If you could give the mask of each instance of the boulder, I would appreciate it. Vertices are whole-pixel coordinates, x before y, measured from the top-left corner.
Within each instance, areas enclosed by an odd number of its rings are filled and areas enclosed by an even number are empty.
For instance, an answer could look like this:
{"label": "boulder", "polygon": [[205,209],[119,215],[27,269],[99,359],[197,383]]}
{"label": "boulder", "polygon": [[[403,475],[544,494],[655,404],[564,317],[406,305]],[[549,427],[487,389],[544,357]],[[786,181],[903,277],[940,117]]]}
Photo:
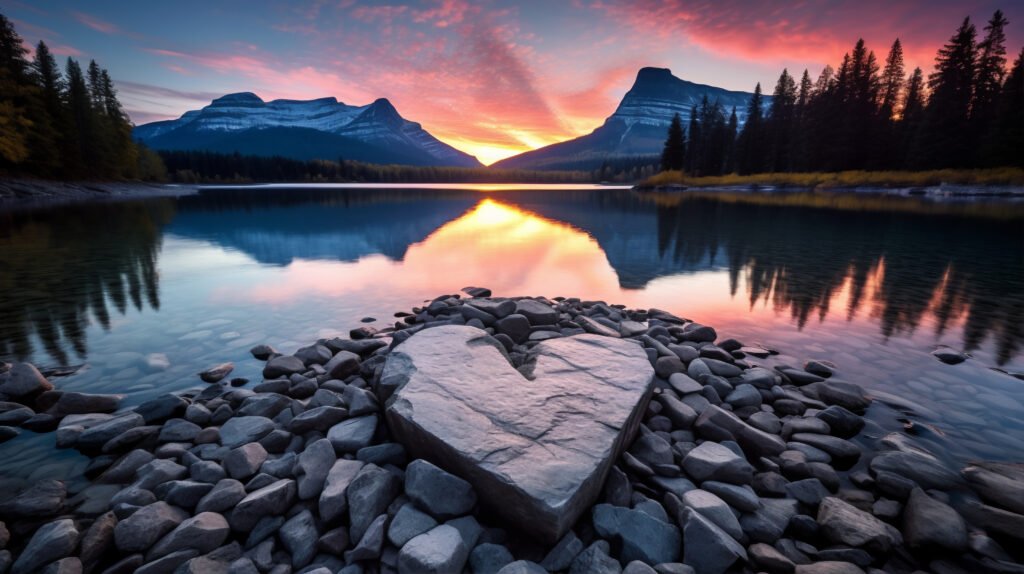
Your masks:
{"label": "boulder", "polygon": [[279,355],[269,359],[265,365],[263,371],[263,375],[265,379],[272,379],[280,377],[286,377],[292,374],[305,372],[306,368],[302,360],[294,356],[288,355]]}
{"label": "boulder", "polygon": [[889,552],[895,544],[902,542],[901,537],[897,531],[872,515],[858,509],[837,497],[827,497],[820,503],[817,518],[822,533],[832,542],[853,547],[862,547],[870,552],[885,554]]}
{"label": "boulder", "polygon": [[594,528],[601,537],[618,541],[621,545],[621,559],[626,562],[637,560],[652,565],[678,560],[682,539],[678,527],[640,510],[614,506],[607,504],[598,504],[593,511],[593,520]]}
{"label": "boulder", "polygon": [[361,461],[340,459],[333,464],[326,477],[318,502],[319,515],[325,522],[331,522],[344,515],[348,509],[347,490],[350,485],[365,463]]}
{"label": "boulder", "polygon": [[747,484],[751,482],[753,469],[745,459],[726,447],[714,442],[706,441],[690,451],[683,460],[682,465],[687,474],[697,482],[712,481],[725,482],[735,484]]}
{"label": "boulder", "polygon": [[402,506],[395,515],[390,524],[387,533],[388,540],[397,547],[401,547],[411,539],[432,529],[439,524],[431,516],[417,509],[414,504],[409,503]]}
{"label": "boulder", "polygon": [[34,533],[27,546],[23,549],[11,568],[10,574],[33,574],[41,570],[44,565],[67,556],[73,552],[77,545],[79,537],[79,532],[71,519],[61,519],[43,525]]}
{"label": "boulder", "polygon": [[298,495],[301,500],[306,500],[314,498],[322,493],[324,483],[329,472],[336,460],[334,449],[328,439],[320,439],[310,445],[299,455],[295,468]]}
{"label": "boulder", "polygon": [[221,426],[219,434],[222,446],[233,449],[248,443],[256,442],[272,431],[275,426],[273,421],[263,416],[237,416],[230,419]]}
{"label": "boulder", "polygon": [[643,349],[632,341],[583,334],[544,341],[534,347],[535,358],[527,378],[509,363],[503,345],[483,331],[468,326],[442,326],[421,331],[396,347],[387,357],[378,394],[387,397],[386,414],[391,431],[413,456],[431,461],[472,484],[481,501],[488,501],[491,510],[547,543],[555,543],[597,497],[611,464],[634,437],[652,390],[653,370]]}
{"label": "boulder", "polygon": [[476,504],[476,495],[468,482],[441,469],[425,460],[419,459],[410,463],[406,469],[405,480],[405,493],[419,507],[438,520],[444,520],[468,514]]}
{"label": "boulder", "polygon": [[295,498],[296,488],[295,481],[290,479],[281,479],[265,487],[259,489],[249,494],[236,505],[231,513],[230,522],[232,529],[243,532],[250,532],[259,520],[267,516],[273,516],[284,514],[290,507]]}
{"label": "boulder", "polygon": [[362,467],[347,488],[347,497],[350,521],[350,533],[353,540],[361,540],[369,527],[378,516],[385,512],[390,504],[402,489],[399,480],[393,472],[368,463]]}
{"label": "boulder", "polygon": [[67,494],[65,485],[62,481],[54,480],[40,480],[22,492],[0,504],[0,516],[6,519],[13,518],[45,517],[55,515],[63,508]]}
{"label": "boulder", "polygon": [[458,530],[446,524],[442,524],[409,540],[401,549],[398,555],[398,574],[440,574],[462,572],[470,551],[464,543]]}
{"label": "boulder", "polygon": [[366,416],[350,418],[332,426],[328,432],[327,437],[334,448],[337,454],[356,453],[359,449],[370,446],[377,428],[378,420],[378,415],[372,414]]}
{"label": "boulder", "polygon": [[148,562],[180,550],[193,549],[201,553],[209,552],[220,546],[226,539],[230,531],[228,523],[221,514],[210,512],[203,512],[183,521],[150,549],[146,556]]}
{"label": "boulder", "polygon": [[975,462],[964,468],[962,474],[967,481],[969,486],[985,500],[997,506],[1018,514],[1024,514],[1024,463]]}
{"label": "boulder", "polygon": [[683,546],[684,554],[683,563],[693,568],[696,574],[724,574],[738,559],[747,560],[746,550],[734,539],[707,518],[692,509],[687,508],[684,512],[683,523]]}
{"label": "boulder", "polygon": [[291,554],[292,560],[291,564],[294,569],[301,569],[310,563],[316,554],[319,535],[313,515],[309,510],[303,510],[292,517],[284,523],[278,532],[278,536],[286,550]]}
{"label": "boulder", "polygon": [[0,395],[5,395],[13,399],[23,401],[37,394],[52,390],[53,386],[38,370],[32,363],[15,363],[10,368],[5,379],[0,379]]}
{"label": "boulder", "polygon": [[145,551],[164,535],[172,530],[188,517],[186,512],[163,501],[157,501],[138,510],[130,516],[118,522],[114,529],[114,541],[117,548],[121,553],[126,554]]}
{"label": "boulder", "polygon": [[943,548],[957,552],[963,552],[967,547],[968,540],[966,523],[963,518],[952,508],[946,504],[929,496],[920,488],[913,488],[904,510],[903,525],[903,535],[908,547],[917,550],[926,550],[930,548]]}

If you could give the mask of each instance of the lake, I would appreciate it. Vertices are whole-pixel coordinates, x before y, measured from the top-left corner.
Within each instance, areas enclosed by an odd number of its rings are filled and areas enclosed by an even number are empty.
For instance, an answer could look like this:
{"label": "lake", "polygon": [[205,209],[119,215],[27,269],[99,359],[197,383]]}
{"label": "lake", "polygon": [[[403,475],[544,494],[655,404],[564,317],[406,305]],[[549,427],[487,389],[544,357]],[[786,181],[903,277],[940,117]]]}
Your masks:
{"label": "lake", "polygon": [[[470,285],[489,287],[496,296],[537,295],[599,299],[632,307],[657,307],[717,328],[719,335],[780,350],[770,363],[800,365],[809,358],[834,361],[841,379],[865,385],[876,398],[868,434],[903,430],[954,465],[973,459],[1021,459],[1024,453],[1024,235],[1024,203],[1012,200],[921,197],[863,191],[854,193],[721,191],[648,194],[600,186],[282,186],[207,190],[197,195],[0,210],[0,359],[29,360],[42,367],[85,365],[75,374],[57,380],[58,389],[126,394],[125,407],[167,392],[202,387],[196,372],[223,361],[236,362],[233,375],[258,380],[262,366],[247,350],[262,342],[289,353],[321,337],[345,334],[370,317],[377,328],[395,321],[393,314]],[[79,477],[89,460],[72,450],[53,452],[54,434],[25,433],[0,446],[4,477]],[[973,356],[960,365],[944,365],[929,353],[943,344]]]}

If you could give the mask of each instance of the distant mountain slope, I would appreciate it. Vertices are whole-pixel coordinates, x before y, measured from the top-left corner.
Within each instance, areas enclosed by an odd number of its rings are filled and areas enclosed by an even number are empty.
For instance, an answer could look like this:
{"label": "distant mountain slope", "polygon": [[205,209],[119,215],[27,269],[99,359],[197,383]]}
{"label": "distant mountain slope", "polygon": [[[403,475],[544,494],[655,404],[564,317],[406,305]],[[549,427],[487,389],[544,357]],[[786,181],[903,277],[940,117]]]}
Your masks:
{"label": "distant mountain slope", "polygon": [[599,127],[589,134],[575,139],[550,145],[499,161],[493,166],[501,168],[542,169],[597,168],[606,158],[660,154],[664,143],[667,128],[674,114],[679,112],[685,126],[694,107],[698,106],[705,95],[712,101],[718,101],[728,113],[735,107],[740,125],[746,120],[746,108],[752,94],[693,83],[673,76],[668,69],[646,67],[639,70],[635,82],[612,115]]}
{"label": "distant mountain slope", "polygon": [[136,127],[133,136],[154,149],[195,150],[262,155],[278,155],[302,160],[343,158],[378,163],[397,163],[411,165],[477,167],[482,166],[475,158],[440,141],[423,129],[420,124],[404,119],[387,99],[379,99],[366,106],[349,106],[330,97],[306,101],[278,100],[265,102],[253,93],[237,93],[221,97],[202,109],[187,112],[177,119],[150,123]]}

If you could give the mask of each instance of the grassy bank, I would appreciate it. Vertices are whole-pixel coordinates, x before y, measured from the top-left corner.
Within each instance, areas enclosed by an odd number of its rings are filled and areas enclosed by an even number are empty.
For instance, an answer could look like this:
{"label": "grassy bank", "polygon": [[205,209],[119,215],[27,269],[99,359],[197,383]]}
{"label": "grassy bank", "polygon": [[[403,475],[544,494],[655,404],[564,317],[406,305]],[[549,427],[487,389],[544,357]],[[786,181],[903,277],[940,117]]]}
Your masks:
{"label": "grassy bank", "polygon": [[930,186],[942,184],[969,185],[1024,185],[1024,168],[992,168],[971,170],[893,171],[860,171],[797,173],[767,173],[746,175],[730,174],[719,176],[691,177],[679,171],[661,172],[640,183],[639,187],[651,187],[673,185],[684,185],[690,187],[707,187],[764,185],[818,188],[869,186],[886,187],[907,187]]}

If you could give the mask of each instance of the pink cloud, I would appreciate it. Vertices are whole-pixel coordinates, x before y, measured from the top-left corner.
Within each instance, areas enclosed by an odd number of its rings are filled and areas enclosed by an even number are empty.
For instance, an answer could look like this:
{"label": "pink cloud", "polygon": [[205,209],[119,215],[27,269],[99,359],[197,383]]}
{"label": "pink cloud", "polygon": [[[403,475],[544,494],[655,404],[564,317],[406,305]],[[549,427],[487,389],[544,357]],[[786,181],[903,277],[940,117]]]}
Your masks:
{"label": "pink cloud", "polygon": [[96,31],[106,34],[117,34],[121,33],[120,28],[115,25],[85,13],[79,12],[74,12],[73,15],[78,22]]}

